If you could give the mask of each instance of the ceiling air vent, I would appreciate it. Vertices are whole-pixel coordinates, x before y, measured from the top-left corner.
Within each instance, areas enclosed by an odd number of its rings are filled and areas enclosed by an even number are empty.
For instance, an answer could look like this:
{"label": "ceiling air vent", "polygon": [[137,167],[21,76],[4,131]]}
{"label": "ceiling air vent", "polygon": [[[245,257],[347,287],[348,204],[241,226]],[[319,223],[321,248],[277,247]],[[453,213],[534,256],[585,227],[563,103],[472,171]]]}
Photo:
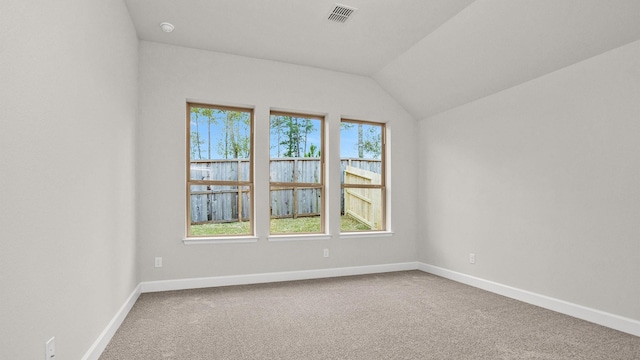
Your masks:
{"label": "ceiling air vent", "polygon": [[348,21],[351,15],[357,11],[357,8],[345,5],[339,4],[335,4],[333,11],[328,15],[328,20],[340,23],[344,23]]}

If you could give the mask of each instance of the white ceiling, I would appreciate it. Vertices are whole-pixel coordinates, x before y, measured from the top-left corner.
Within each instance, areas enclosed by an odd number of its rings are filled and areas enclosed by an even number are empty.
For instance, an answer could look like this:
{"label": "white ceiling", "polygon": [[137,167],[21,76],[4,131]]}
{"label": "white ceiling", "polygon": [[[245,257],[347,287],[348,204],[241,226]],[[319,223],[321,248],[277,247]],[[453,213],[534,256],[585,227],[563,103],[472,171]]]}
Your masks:
{"label": "white ceiling", "polygon": [[[149,41],[285,62],[368,76],[374,79],[403,105],[417,120],[502,90],[636,40],[640,39],[640,0],[341,0],[337,2],[359,8],[347,23],[341,24],[325,20],[337,1],[327,0],[125,0],[140,39]],[[159,24],[166,21],[175,25],[175,31],[169,34],[161,32]]]}
{"label": "white ceiling", "polygon": [[470,5],[445,24],[418,42],[409,50],[390,62],[386,67],[374,75],[374,79],[393,96],[418,120],[492,94],[570,65],[633,41],[640,39],[640,0],[479,0]]}
{"label": "white ceiling", "polygon": [[[335,0],[127,0],[127,5],[140,39],[150,41],[304,65],[363,75],[371,75],[437,28],[473,1],[471,0],[338,0],[338,3],[359,8],[347,23],[342,24],[326,20],[336,4]],[[175,25],[174,32],[167,34],[160,31],[159,24],[165,21]]]}

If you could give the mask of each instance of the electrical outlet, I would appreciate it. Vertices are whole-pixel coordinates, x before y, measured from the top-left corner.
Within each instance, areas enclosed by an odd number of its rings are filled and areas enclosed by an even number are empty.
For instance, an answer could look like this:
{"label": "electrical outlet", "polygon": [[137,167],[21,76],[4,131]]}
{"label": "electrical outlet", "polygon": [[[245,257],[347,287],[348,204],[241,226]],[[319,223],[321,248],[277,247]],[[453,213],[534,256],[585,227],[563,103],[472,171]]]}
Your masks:
{"label": "electrical outlet", "polygon": [[329,257],[329,249],[324,249],[323,256],[326,257],[324,258]]}
{"label": "electrical outlet", "polygon": [[469,256],[469,263],[471,264],[475,264],[475,255],[474,253],[470,253]]}
{"label": "electrical outlet", "polygon": [[45,352],[46,355],[45,360],[54,360],[55,358],[55,337],[50,338],[46,343]]}
{"label": "electrical outlet", "polygon": [[163,266],[162,263],[162,257],[155,257],[155,267],[158,268],[162,267]]}

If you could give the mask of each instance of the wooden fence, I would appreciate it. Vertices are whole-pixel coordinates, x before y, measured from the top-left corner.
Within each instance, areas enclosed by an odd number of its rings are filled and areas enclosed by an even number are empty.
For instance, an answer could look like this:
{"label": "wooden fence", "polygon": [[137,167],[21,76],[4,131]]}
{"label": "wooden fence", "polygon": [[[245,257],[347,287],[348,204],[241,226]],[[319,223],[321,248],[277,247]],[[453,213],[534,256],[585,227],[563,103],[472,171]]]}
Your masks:
{"label": "wooden fence", "polygon": [[[192,224],[245,221],[249,220],[250,212],[250,192],[248,187],[193,185],[191,189],[190,203]],[[301,216],[315,216],[321,213],[321,192],[319,188],[309,187],[288,187],[284,186],[271,191],[270,199],[271,217],[276,218],[293,218]],[[281,158],[270,160],[270,181],[278,182],[318,183],[321,177],[320,158]],[[249,181],[249,160],[191,160],[191,176],[193,180],[227,180],[234,181],[238,179],[245,181]],[[348,167],[361,169],[374,173],[380,173],[381,164],[380,160],[374,160],[354,158],[342,158],[341,163],[341,181],[344,181],[345,171]],[[345,214],[344,192],[341,199],[341,213]]]}
{"label": "wooden fence", "polygon": [[[346,188],[343,193],[344,211],[346,215],[350,216],[373,229],[381,229],[382,220],[381,205],[381,192],[379,189],[363,188]],[[381,184],[381,175],[374,172],[350,166],[347,166],[343,173],[346,184]]]}
{"label": "wooden fence", "polygon": [[[273,189],[270,193],[270,206],[272,218],[296,218],[300,216],[316,216],[320,214],[321,210],[321,189],[318,187],[301,187],[286,186]],[[270,182],[298,183],[320,184],[321,176],[320,158],[277,158],[270,161]]]}
{"label": "wooden fence", "polygon": [[[251,213],[250,204],[250,191],[248,186],[241,187],[235,186],[192,185],[190,200],[192,224],[248,221]],[[192,180],[211,180],[248,181],[250,162],[246,160],[232,159],[234,160],[194,160],[190,163]]]}

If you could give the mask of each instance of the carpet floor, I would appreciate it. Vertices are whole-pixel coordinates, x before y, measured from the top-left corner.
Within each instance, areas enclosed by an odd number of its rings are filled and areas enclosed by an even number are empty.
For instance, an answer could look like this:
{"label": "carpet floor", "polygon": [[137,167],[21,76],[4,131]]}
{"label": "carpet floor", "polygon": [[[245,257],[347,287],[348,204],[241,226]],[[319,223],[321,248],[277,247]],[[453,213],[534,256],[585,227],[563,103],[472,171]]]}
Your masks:
{"label": "carpet floor", "polygon": [[294,360],[317,359],[456,359],[531,359],[562,360],[566,359],[623,360],[640,359],[640,338],[419,271],[405,271],[391,273],[323,279],[200,289],[142,294],[101,356],[99,360],[194,359],[290,359]]}

